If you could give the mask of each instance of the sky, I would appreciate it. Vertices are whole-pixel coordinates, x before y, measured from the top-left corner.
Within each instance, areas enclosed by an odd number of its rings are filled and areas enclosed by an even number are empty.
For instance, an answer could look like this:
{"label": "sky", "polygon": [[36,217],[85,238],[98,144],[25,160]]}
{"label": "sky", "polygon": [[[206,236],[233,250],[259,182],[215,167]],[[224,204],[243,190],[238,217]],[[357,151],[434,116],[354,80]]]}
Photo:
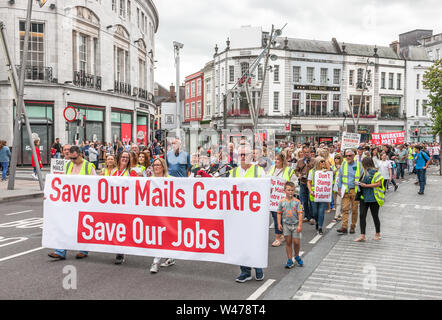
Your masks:
{"label": "sky", "polygon": [[226,42],[231,30],[247,25],[254,27],[262,27],[264,31],[270,31],[272,24],[279,29],[287,23],[283,31],[282,37],[330,41],[334,37],[340,42],[367,44],[386,46],[398,38],[399,34],[416,29],[430,29],[435,34],[442,32],[442,2],[438,0],[309,0],[189,0],[153,0],[159,12],[159,25],[155,41],[155,60],[157,60],[154,80],[166,88],[176,81],[176,74],[173,47],[173,40],[184,44],[180,57],[180,80],[182,84],[185,77],[202,69],[213,58],[215,43],[223,51],[226,46]]}

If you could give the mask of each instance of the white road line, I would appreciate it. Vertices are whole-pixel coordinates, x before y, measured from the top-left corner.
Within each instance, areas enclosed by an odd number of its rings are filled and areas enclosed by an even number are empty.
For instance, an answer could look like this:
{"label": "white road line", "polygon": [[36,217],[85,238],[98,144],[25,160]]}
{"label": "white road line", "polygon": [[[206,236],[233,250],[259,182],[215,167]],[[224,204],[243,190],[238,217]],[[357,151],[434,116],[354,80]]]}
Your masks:
{"label": "white road line", "polygon": [[247,300],[256,300],[275,282],[275,280],[273,279],[269,279],[250,296]]}
{"label": "white road line", "polygon": [[322,236],[323,235],[318,235],[316,236],[308,243],[312,244],[316,244]]}
{"label": "white road line", "polygon": [[27,211],[23,211],[14,213],[6,214],[6,216],[18,215],[19,214],[32,212],[34,210],[25,210]]}
{"label": "white road line", "polygon": [[336,222],[333,222],[331,223],[325,228],[329,229],[333,228],[334,225],[336,225]]}
{"label": "white road line", "polygon": [[44,249],[44,247],[41,247],[37,248],[20,253],[3,258],[0,258],[0,262],[6,261],[17,257],[21,256],[37,251]]}

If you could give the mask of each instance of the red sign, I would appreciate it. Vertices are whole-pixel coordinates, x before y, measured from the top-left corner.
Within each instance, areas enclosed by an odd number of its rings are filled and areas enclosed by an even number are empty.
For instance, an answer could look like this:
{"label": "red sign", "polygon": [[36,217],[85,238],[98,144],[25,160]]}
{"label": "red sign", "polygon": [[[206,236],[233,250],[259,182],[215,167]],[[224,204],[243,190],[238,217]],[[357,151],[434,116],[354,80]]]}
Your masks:
{"label": "red sign", "polygon": [[137,144],[140,144],[147,145],[147,126],[145,125],[138,125],[137,128]]}
{"label": "red sign", "polygon": [[74,122],[77,118],[77,111],[74,107],[70,106],[69,106],[64,109],[63,114],[64,117],[67,122]]}
{"label": "red sign", "polygon": [[399,131],[401,132],[380,133],[372,133],[372,140],[373,144],[378,145],[395,145],[404,144],[405,140],[405,131]]}
{"label": "red sign", "polygon": [[125,143],[127,141],[132,141],[132,126],[131,124],[123,123],[121,125],[121,141]]}

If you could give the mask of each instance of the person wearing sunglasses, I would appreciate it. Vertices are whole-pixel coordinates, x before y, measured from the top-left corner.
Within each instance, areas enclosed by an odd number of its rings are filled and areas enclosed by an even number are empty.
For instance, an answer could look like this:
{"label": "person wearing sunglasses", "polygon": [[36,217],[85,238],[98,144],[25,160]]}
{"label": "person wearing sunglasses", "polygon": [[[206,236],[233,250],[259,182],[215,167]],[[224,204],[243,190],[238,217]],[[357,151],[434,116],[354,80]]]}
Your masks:
{"label": "person wearing sunglasses", "polygon": [[328,202],[318,202],[316,198],[315,192],[315,182],[316,172],[321,171],[325,172],[329,171],[326,162],[325,158],[318,156],[314,162],[314,168],[309,171],[308,179],[308,183],[307,185],[309,190],[310,196],[310,200],[312,207],[313,215],[316,222],[316,230],[318,231],[319,235],[323,235],[322,225],[323,227],[324,217],[325,211],[328,205]]}
{"label": "person wearing sunglasses", "polygon": [[347,149],[344,154],[345,158],[340,169],[340,175],[338,185],[338,193],[340,196],[344,195],[342,201],[342,223],[341,228],[336,231],[340,234],[348,234],[348,224],[350,205],[352,208],[352,220],[350,229],[350,233],[354,235],[358,217],[358,211],[359,203],[356,199],[356,195],[358,191],[358,186],[363,170],[361,163],[355,160],[355,153],[352,149]]}
{"label": "person wearing sunglasses", "polygon": [[[76,146],[72,146],[69,151],[70,161],[66,163],[64,170],[66,175],[96,175],[96,172],[92,163],[84,159],[83,158],[82,153],[80,147]],[[66,259],[67,249],[55,249],[57,250],[47,255],[53,259],[62,260]],[[88,251],[81,251],[76,255],[76,259],[82,259],[88,257]]]}

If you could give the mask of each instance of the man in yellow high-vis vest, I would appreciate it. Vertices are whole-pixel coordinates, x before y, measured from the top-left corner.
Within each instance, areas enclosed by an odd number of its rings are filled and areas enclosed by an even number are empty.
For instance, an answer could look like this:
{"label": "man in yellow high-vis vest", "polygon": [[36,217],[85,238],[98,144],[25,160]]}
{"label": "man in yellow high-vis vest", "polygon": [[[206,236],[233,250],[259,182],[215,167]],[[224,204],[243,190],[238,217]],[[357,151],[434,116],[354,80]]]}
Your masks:
{"label": "man in yellow high-vis vest", "polygon": [[[256,164],[252,164],[252,155],[250,147],[246,145],[242,145],[244,146],[240,146],[238,153],[239,159],[239,166],[235,168],[230,171],[230,178],[258,178],[265,177],[265,173],[264,169]],[[245,266],[240,266],[241,274],[235,280],[236,282],[243,283],[252,279],[251,272],[251,267]],[[262,268],[255,268],[256,275],[255,279],[258,281],[262,281],[264,278],[264,276]]]}
{"label": "man in yellow high-vis vest", "polygon": [[[341,228],[337,230],[338,233],[343,234],[348,234],[348,225],[350,204],[352,207],[352,220],[350,229],[350,233],[354,234],[358,218],[358,213],[359,201],[354,200],[358,191],[358,184],[362,174],[363,169],[361,163],[355,160],[355,154],[353,150],[347,149],[345,152],[345,159],[340,170],[340,178],[338,184],[338,195],[341,196],[341,194],[345,192],[342,202],[342,224]],[[345,191],[341,190],[345,187]]]}
{"label": "man in yellow high-vis vest", "polygon": [[[93,164],[83,158],[80,148],[77,146],[72,146],[69,151],[70,161],[66,163],[64,170],[66,175],[96,175],[96,173]],[[63,249],[57,249],[48,255],[49,257],[60,260],[64,260],[66,257],[67,250]],[[77,259],[82,259],[88,256],[88,251],[80,251],[76,256]]]}

